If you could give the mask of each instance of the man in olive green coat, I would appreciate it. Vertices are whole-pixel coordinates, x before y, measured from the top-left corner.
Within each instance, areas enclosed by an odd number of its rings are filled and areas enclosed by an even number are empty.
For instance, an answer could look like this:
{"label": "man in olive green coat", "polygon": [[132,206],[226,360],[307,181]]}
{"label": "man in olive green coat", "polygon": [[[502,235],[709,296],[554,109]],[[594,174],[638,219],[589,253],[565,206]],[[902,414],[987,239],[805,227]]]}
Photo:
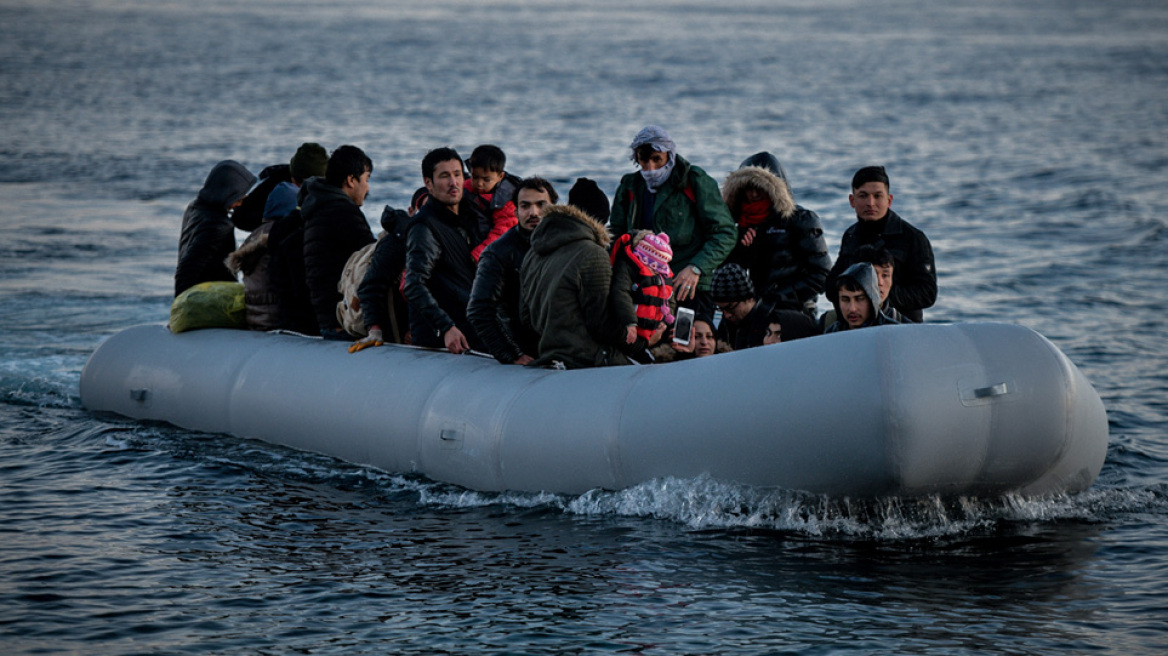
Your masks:
{"label": "man in olive green coat", "polygon": [[609,303],[612,272],[608,247],[610,239],[604,226],[577,208],[565,205],[555,205],[546,209],[542,220],[531,235],[531,248],[521,267],[521,320],[539,335],[538,356],[529,366],[562,366],[569,369],[630,363],[619,349],[625,343],[625,330],[613,318]]}
{"label": "man in olive green coat", "polygon": [[624,176],[616,192],[609,224],[614,237],[643,230],[668,234],[673,251],[674,292],[680,305],[692,307],[700,314],[713,315],[713,303],[709,296],[710,282],[713,272],[731,252],[737,240],[737,229],[715,181],[707,173],[676,154],[676,146],[666,131],[658,126],[649,126],[640,131],[631,145],[632,158],[642,170]]}

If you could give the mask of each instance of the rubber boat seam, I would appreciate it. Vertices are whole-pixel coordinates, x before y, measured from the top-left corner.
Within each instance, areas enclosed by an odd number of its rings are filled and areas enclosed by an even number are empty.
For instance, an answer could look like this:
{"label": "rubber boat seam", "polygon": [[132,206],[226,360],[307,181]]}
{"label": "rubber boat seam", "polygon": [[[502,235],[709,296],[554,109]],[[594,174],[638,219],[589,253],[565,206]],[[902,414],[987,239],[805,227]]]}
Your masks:
{"label": "rubber boat seam", "polygon": [[534,376],[524,383],[511,394],[510,398],[494,416],[495,424],[490,441],[495,455],[493,466],[495,472],[497,487],[501,490],[509,489],[506,482],[505,465],[503,461],[505,431],[508,426],[512,408],[516,406],[529,389],[549,375],[557,373],[551,370],[547,370],[540,376]]}

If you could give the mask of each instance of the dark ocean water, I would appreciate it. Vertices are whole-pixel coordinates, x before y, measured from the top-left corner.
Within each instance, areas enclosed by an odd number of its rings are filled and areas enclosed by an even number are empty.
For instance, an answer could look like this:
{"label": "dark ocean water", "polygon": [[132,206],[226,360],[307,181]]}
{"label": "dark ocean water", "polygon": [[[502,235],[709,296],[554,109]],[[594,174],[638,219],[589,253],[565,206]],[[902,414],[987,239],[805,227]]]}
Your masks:
{"label": "dark ocean water", "polygon": [[[1161,210],[1168,176],[1168,6],[1153,0],[1005,2],[642,2],[298,1],[0,0],[0,652],[18,654],[686,653],[1157,654],[1168,652],[1168,348],[1168,224]],[[999,320],[1031,326],[1058,344],[1093,382],[1108,407],[1112,440],[1101,477],[1091,491],[1072,497],[853,502],[731,486],[705,479],[660,481],[630,490],[582,495],[483,494],[246,440],[88,414],[79,404],[78,379],[87,356],[106,337],[133,324],[166,321],[181,213],[216,160],[235,158],[255,171],[288,158],[301,141],[360,145],[376,162],[367,214],[373,222],[386,202],[402,207],[420,181],[418,162],[428,148],[498,143],[515,173],[544,175],[564,190],[575,176],[595,177],[609,194],[630,167],[626,145],[649,122],[668,127],[684,155],[720,180],[747,155],[766,148],[784,161],[798,201],[821,215],[833,250],[852,217],[846,198],[849,175],[862,164],[884,163],[893,179],[894,207],[933,239],[942,291],[930,321]]]}

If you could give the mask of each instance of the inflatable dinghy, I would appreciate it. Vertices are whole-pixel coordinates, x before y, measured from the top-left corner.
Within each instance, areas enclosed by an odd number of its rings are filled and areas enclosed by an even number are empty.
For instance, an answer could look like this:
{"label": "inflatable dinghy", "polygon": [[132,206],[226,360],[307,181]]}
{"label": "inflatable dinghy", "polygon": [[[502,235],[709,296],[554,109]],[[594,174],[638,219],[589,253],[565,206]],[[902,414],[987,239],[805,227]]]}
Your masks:
{"label": "inflatable dinghy", "polygon": [[203,431],[225,433],[314,451],[393,472],[411,472],[479,491],[544,491],[577,495],[593,488],[620,489],[658,478],[709,476],[722,481],[851,497],[1076,493],[1089,487],[1100,472],[1107,448],[1108,422],[1100,397],[1074,365],[1049,341],[1025,327],[992,323],[875,327],[669,364],[563,371],[500,365],[485,358],[394,345],[348,354],[348,343],[218,328],[173,335],[162,325],[135,326],[111,337],[92,354],[81,375],[81,399],[86,408]]}

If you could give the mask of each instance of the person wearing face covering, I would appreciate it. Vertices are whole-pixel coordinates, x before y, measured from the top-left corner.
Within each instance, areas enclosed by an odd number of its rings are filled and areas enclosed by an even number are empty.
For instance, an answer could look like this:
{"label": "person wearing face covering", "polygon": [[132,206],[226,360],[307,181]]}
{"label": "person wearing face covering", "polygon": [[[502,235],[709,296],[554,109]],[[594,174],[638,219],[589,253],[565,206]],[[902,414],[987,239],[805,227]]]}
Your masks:
{"label": "person wearing face covering", "polygon": [[676,144],[663,128],[651,125],[641,130],[630,145],[632,158],[640,170],[623,176],[614,197],[609,226],[614,238],[644,230],[668,235],[673,252],[672,266],[675,276],[671,282],[678,305],[693,308],[698,314],[713,315],[713,302],[710,296],[710,281],[713,272],[729,255],[737,242],[738,231],[715,181],[704,171],[677,154]]}

